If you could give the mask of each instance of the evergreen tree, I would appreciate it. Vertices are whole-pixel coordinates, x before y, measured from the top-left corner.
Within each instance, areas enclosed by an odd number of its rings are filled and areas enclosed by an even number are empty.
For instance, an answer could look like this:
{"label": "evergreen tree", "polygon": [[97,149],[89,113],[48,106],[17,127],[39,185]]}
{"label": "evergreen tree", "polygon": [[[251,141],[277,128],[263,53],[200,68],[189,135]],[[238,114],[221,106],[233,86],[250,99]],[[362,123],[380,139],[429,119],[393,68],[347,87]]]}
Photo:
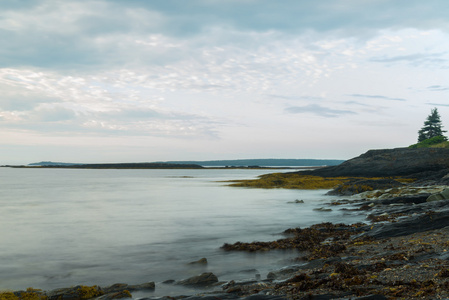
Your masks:
{"label": "evergreen tree", "polygon": [[429,115],[424,123],[424,125],[419,131],[418,142],[421,142],[425,140],[439,136],[443,137],[445,141],[447,139],[443,134],[446,130],[442,130],[442,126],[439,113],[438,112],[437,108],[435,108],[431,110],[431,114]]}

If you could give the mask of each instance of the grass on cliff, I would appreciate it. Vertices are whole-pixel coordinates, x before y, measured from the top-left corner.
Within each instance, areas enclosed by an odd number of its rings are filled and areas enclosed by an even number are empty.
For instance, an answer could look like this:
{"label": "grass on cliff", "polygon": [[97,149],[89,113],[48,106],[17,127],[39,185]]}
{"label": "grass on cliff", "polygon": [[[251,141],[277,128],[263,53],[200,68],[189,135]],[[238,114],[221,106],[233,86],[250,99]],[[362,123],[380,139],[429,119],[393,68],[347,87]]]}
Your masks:
{"label": "grass on cliff", "polygon": [[449,148],[449,141],[447,141],[447,138],[443,136],[438,136],[428,139],[416,144],[410,145],[409,148]]}

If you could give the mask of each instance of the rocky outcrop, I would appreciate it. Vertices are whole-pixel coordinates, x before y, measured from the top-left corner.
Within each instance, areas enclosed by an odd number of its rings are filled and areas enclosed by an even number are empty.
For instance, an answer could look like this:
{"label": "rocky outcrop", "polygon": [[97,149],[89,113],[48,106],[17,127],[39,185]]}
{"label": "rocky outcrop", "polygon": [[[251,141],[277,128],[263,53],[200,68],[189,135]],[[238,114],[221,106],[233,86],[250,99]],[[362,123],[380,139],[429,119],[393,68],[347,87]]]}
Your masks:
{"label": "rocky outcrop", "polygon": [[364,179],[356,179],[343,183],[327,193],[329,195],[340,195],[347,196],[357,194],[368,191],[389,189],[391,188],[404,186],[404,184],[395,180],[391,179],[370,179],[372,180]]}
{"label": "rocky outcrop", "polygon": [[378,239],[383,239],[393,237],[397,237],[410,235],[416,233],[438,229],[449,226],[449,210],[444,210],[439,212],[429,211],[422,214],[410,217],[400,221],[385,224],[381,224],[374,226],[368,231],[360,235],[359,237],[363,236]]}
{"label": "rocky outcrop", "polygon": [[[337,166],[332,166],[314,170],[299,172],[305,174],[327,177],[349,176],[366,177],[379,177],[416,175],[417,178],[425,178],[436,172],[443,172],[439,179],[449,172],[449,149],[445,148],[421,148],[417,149],[403,148],[398,148],[394,149],[372,150],[352,159],[348,160]],[[444,170],[448,170],[445,174]]]}

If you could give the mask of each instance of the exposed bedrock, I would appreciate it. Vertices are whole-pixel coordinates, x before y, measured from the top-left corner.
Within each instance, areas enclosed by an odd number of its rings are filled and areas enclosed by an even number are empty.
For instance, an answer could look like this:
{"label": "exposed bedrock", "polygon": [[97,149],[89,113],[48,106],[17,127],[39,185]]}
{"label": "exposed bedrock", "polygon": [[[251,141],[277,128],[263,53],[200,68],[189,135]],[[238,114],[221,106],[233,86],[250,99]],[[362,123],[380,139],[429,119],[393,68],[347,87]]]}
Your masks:
{"label": "exposed bedrock", "polygon": [[445,174],[449,173],[449,149],[445,148],[420,148],[416,149],[404,148],[396,148],[394,149],[371,150],[357,157],[348,160],[337,166],[331,166],[309,171],[301,171],[300,173],[327,177],[350,176],[377,177],[400,176],[414,175],[419,179],[429,178],[433,175],[438,174],[434,179],[441,179]]}

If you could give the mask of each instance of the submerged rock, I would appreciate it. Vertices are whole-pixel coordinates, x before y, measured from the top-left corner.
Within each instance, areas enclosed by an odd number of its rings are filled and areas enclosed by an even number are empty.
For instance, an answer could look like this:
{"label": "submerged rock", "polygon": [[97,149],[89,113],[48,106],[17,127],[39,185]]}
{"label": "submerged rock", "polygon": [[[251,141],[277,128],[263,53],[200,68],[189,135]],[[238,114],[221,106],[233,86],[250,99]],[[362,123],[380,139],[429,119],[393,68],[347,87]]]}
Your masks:
{"label": "submerged rock", "polygon": [[314,208],[313,210],[315,211],[328,212],[332,211],[332,209],[328,208],[321,207],[319,208]]}
{"label": "submerged rock", "polygon": [[181,285],[190,286],[205,286],[213,284],[218,282],[218,277],[212,273],[210,272],[206,272],[206,273],[183,280],[179,281],[177,284]]}
{"label": "submerged rock", "polygon": [[122,283],[116,283],[109,287],[103,288],[103,292],[107,294],[110,293],[114,293],[121,292],[126,290],[130,291],[143,290],[154,290],[155,288],[155,283],[153,282],[148,282],[146,283],[134,285],[130,285]]}
{"label": "submerged rock", "polygon": [[207,265],[208,263],[207,259],[206,258],[202,258],[196,261],[190,262],[189,265]]}

